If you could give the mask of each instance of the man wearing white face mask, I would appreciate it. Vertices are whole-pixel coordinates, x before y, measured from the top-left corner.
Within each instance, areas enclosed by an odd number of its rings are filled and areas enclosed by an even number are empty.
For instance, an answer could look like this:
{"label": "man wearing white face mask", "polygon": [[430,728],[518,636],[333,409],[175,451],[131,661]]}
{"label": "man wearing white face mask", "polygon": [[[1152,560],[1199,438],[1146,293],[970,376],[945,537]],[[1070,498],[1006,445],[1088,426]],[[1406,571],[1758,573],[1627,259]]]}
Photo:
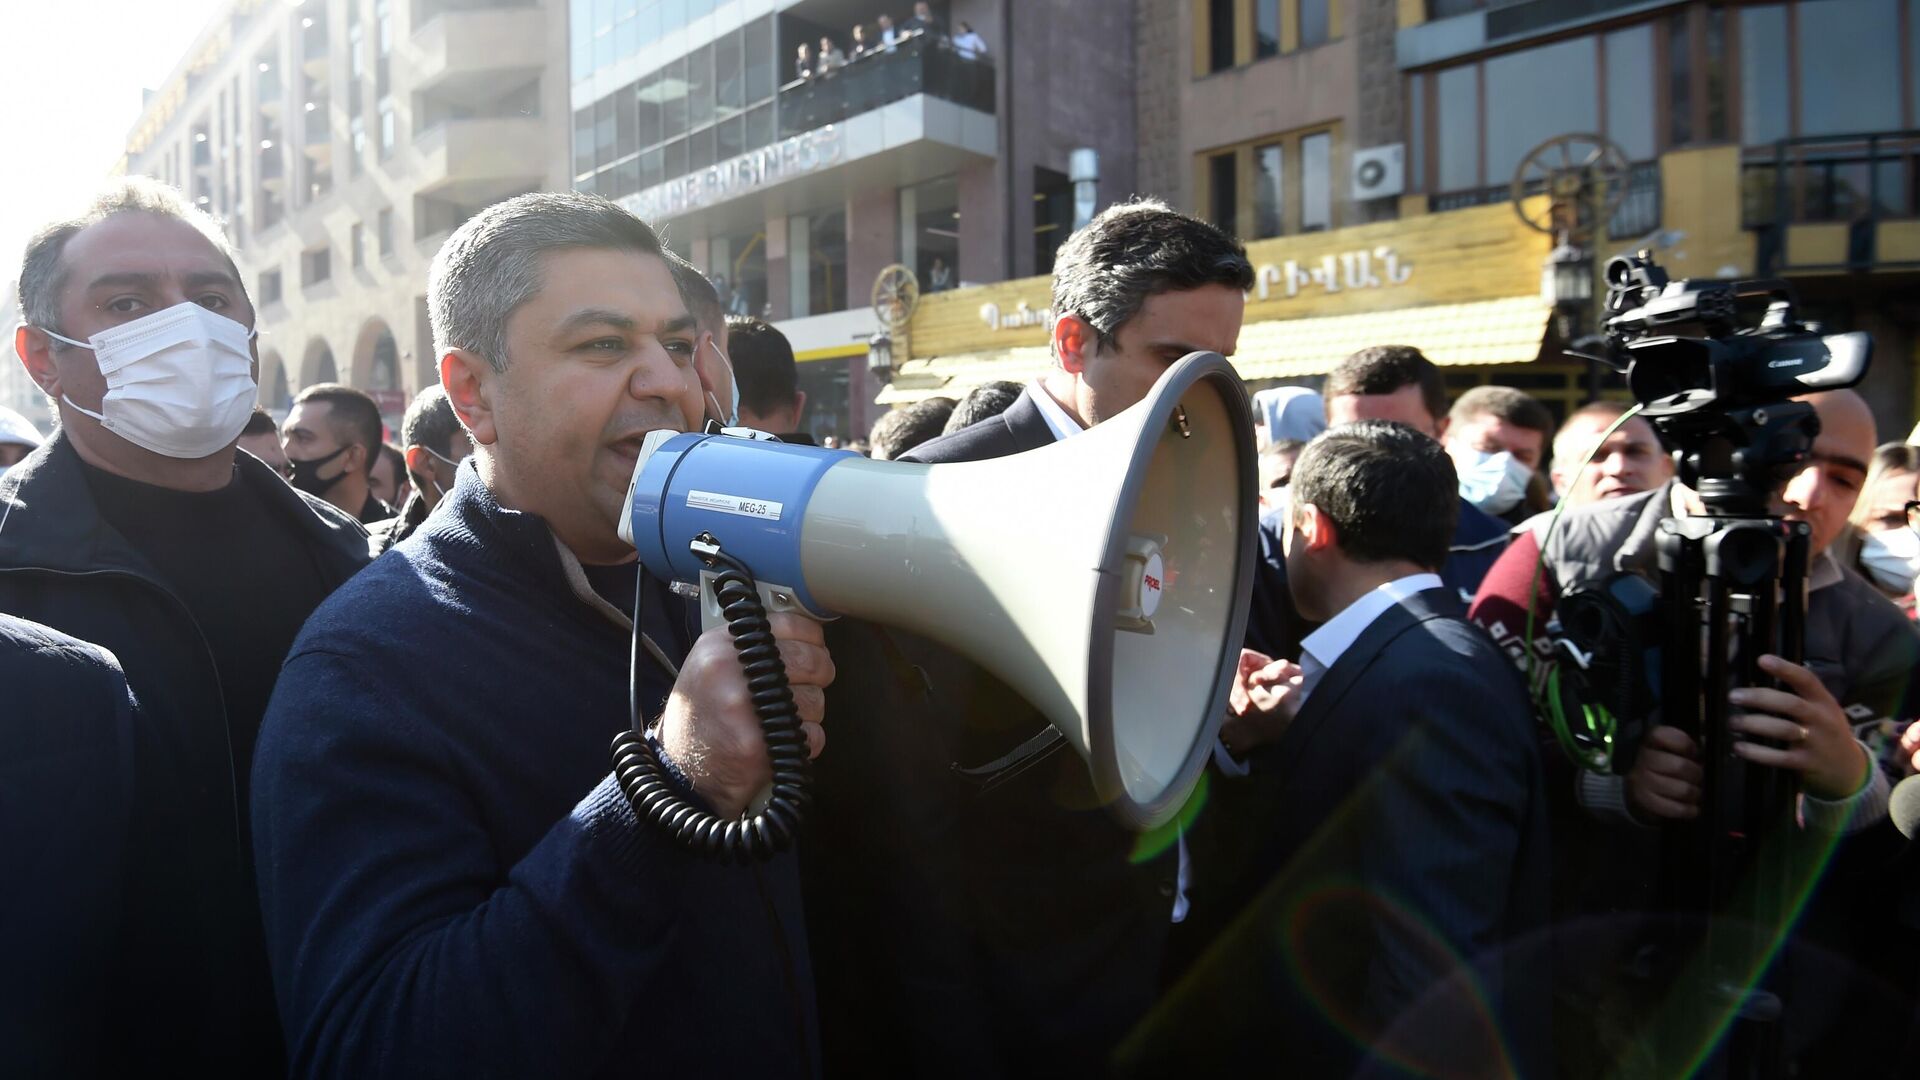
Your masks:
{"label": "man wearing white face mask", "polygon": [[[24,323],[13,341],[27,372],[57,405],[59,431],[0,485],[0,608],[103,646],[119,658],[144,714],[132,749],[136,806],[114,991],[116,1042],[104,1051],[112,1073],[144,1068],[152,1049],[164,1047],[169,1065],[200,1075],[269,1075],[285,1068],[258,918],[244,809],[253,742],[281,662],[308,613],[367,560],[367,536],[353,520],[289,487],[269,467],[234,449],[256,400],[253,311],[216,224],[169,187],[135,178],[115,184],[78,217],[49,226],[30,241],[18,280]],[[14,878],[14,888],[60,889],[65,883]]]}
{"label": "man wearing white face mask", "polygon": [[1835,543],[1835,556],[1844,564],[1852,567],[1913,618],[1915,606],[1915,578],[1920,575],[1920,535],[1910,525],[1908,507],[1920,493],[1920,446],[1904,443],[1886,443],[1875,450],[1866,481],[1849,521],[1850,526]]}
{"label": "man wearing white face mask", "polygon": [[1547,486],[1538,474],[1555,429],[1551,413],[1538,400],[1510,387],[1482,386],[1468,390],[1457,399],[1451,409],[1444,444],[1458,471],[1460,496],[1483,511],[1515,525],[1547,507]]}

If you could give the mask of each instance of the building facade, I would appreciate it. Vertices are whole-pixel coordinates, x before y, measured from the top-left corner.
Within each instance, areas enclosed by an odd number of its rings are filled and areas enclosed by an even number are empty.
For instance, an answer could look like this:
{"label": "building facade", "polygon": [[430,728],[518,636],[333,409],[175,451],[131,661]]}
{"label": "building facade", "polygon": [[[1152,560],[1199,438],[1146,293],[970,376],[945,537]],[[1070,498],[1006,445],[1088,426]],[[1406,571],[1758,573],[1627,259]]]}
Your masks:
{"label": "building facade", "polygon": [[[1071,223],[1070,152],[1083,147],[1098,151],[1108,199],[1134,190],[1133,17],[1127,5],[1045,0],[946,0],[932,5],[936,24],[929,33],[883,42],[877,19],[886,13],[906,32],[912,4],[898,0],[572,0],[570,41],[573,185],[618,200],[664,230],[670,244],[712,275],[733,311],[771,318],[795,345],[810,403],[808,424],[815,435],[857,436],[868,431],[881,385],[866,370],[867,341],[879,326],[871,294],[880,272],[898,263],[912,269],[924,295],[1046,272]],[[817,62],[823,41],[846,62],[821,70]],[[963,23],[977,33],[984,49],[954,43]],[[856,51],[853,27],[859,26],[870,47]]]}
{"label": "building facade", "polygon": [[428,267],[441,242],[480,207],[531,190],[563,189],[568,182],[564,6],[526,0],[237,0],[206,28],[163,88],[151,95],[128,141],[124,170],[173,183],[224,223],[259,317],[262,403],[281,415],[300,388],[327,380],[345,382],[371,392],[394,428],[412,393],[439,380],[425,300]]}
{"label": "building facade", "polygon": [[[1752,4],[1631,0],[1136,0],[1136,185],[1241,236],[1260,271],[1235,363],[1251,383],[1314,382],[1351,347],[1395,341],[1419,345],[1445,365],[1454,391],[1492,381],[1529,390],[1561,415],[1595,392],[1624,396],[1622,382],[1565,353],[1570,341],[1597,328],[1601,286],[1588,302],[1554,309],[1541,294],[1543,266],[1569,221],[1543,193],[1542,166],[1596,154],[1604,167],[1573,204],[1595,276],[1609,255],[1649,248],[1675,277],[1784,276],[1827,330],[1870,330],[1877,356],[1865,388],[1886,438],[1903,436],[1920,410],[1920,381],[1913,378],[1920,274],[1920,6],[1912,0],[1813,0]],[[887,401],[960,393],[979,380],[1028,377],[1044,367],[1044,277],[925,301]],[[1390,257],[1402,282],[1380,273]]]}

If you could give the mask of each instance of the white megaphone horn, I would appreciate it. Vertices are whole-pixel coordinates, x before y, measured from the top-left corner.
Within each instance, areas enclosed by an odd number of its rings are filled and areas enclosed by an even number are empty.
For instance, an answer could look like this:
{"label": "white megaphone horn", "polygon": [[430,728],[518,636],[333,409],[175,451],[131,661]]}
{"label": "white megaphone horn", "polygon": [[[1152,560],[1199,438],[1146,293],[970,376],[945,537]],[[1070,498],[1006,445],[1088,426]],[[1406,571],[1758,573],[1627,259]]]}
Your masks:
{"label": "white megaphone horn", "polygon": [[1170,366],[1143,401],[1081,435],[1029,452],[985,461],[935,465],[870,461],[855,454],[719,435],[654,433],[637,465],[621,532],[651,574],[666,580],[699,582],[709,569],[690,546],[698,537],[749,567],[769,611],[789,610],[824,619],[847,615],[906,630],[954,648],[1018,691],[1057,727],[1089,765],[1098,791],[1117,816],[1137,828],[1159,825],[1177,813],[1203,768],[1225,711],[1249,609],[1255,551],[1256,483],[1250,403],[1236,373],[1218,353],[1195,353]]}

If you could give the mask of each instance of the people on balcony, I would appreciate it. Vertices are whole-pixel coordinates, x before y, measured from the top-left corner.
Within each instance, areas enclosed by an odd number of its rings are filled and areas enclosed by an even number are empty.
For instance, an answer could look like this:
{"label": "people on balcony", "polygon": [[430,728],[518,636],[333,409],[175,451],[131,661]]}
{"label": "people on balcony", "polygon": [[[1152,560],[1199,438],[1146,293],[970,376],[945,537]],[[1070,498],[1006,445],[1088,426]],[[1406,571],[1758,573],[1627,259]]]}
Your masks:
{"label": "people on balcony", "polygon": [[843,51],[839,49],[830,36],[823,35],[819,41],[815,67],[816,73],[824,76],[846,65],[847,59]]}
{"label": "people on balcony", "polygon": [[797,48],[795,66],[795,75],[798,80],[808,80],[813,77],[815,68],[812,50],[812,45],[802,41]]}

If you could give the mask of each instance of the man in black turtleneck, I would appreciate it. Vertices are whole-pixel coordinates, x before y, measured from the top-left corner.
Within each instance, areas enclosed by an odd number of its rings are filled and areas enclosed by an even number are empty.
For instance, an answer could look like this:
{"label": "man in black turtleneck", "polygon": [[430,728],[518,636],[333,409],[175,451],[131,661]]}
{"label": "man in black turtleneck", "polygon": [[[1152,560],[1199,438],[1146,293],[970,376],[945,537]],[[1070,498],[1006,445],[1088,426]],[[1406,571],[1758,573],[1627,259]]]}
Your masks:
{"label": "man in black turtleneck", "polygon": [[[349,517],[288,487],[274,470],[235,448],[257,396],[252,309],[217,226],[176,191],[147,179],[117,182],[79,217],[50,226],[30,241],[18,281],[25,325],[16,332],[15,349],[37,385],[57,403],[60,431],[0,483],[0,609],[111,650],[141,706],[130,747],[99,746],[103,763],[120,753],[131,757],[131,791],[110,792],[137,807],[114,903],[117,968],[101,977],[102,1033],[74,1056],[113,1076],[148,1068],[158,1047],[172,1071],[201,1075],[270,1075],[284,1072],[283,1050],[264,959],[245,809],[253,745],[279,666],[310,611],[368,560],[366,533]],[[14,889],[72,891],[85,883],[10,875]]]}

